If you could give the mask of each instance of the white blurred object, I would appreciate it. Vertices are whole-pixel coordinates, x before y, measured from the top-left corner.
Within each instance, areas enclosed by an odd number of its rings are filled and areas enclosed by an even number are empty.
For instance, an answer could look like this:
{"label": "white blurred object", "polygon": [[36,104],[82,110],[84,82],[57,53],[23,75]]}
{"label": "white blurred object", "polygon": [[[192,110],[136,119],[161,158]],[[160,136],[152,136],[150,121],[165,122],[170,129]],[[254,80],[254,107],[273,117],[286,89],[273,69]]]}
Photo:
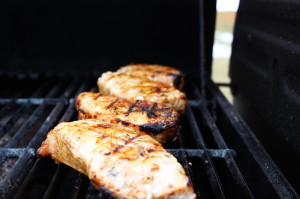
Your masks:
{"label": "white blurred object", "polygon": [[229,58],[231,54],[231,46],[227,44],[215,43],[213,47],[213,57],[216,58]]}
{"label": "white blurred object", "polygon": [[231,54],[231,45],[233,38],[233,37],[232,33],[226,32],[216,32],[215,35],[215,42],[213,48],[213,57],[216,58],[229,58]]}
{"label": "white blurred object", "polygon": [[220,42],[224,43],[231,44],[233,39],[233,34],[228,32],[218,32],[218,30],[215,34],[215,39]]}
{"label": "white blurred object", "polygon": [[233,12],[237,11],[239,3],[239,0],[217,0],[217,11],[220,12]]}

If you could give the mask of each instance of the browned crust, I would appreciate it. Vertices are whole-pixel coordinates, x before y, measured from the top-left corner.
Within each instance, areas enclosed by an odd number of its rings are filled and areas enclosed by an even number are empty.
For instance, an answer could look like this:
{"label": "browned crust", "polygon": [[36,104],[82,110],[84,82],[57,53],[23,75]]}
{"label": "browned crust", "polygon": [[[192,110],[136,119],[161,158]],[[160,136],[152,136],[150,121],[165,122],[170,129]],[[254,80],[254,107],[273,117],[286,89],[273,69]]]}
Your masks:
{"label": "browned crust", "polygon": [[173,86],[178,89],[181,90],[183,89],[185,82],[184,78],[184,74],[179,70],[169,66],[153,64],[130,64],[125,66],[124,66],[119,69],[118,72],[125,73],[141,75],[151,80],[166,83],[171,86]]}
{"label": "browned crust", "polygon": [[[82,158],[88,155],[102,154],[104,158],[103,163],[107,160],[113,160],[118,156],[118,160],[128,159],[124,162],[140,160],[148,164],[147,171],[150,171],[149,175],[145,175],[149,178],[149,183],[153,181],[152,175],[161,169],[162,164],[159,164],[160,160],[159,158],[155,161],[151,161],[151,158],[155,157],[156,154],[163,152],[162,157],[167,157],[172,158],[171,154],[167,153],[159,143],[144,134],[137,134],[124,127],[115,129],[115,132],[110,132],[108,128],[113,128],[113,124],[105,123],[95,120],[83,120],[69,123],[62,123],[49,132],[46,140],[38,150],[38,154],[45,155],[51,155],[54,160],[61,162],[70,166],[89,177],[92,181],[95,187],[104,191],[114,198],[124,198],[123,192],[117,191],[120,189],[114,189],[115,187],[114,181],[108,175],[113,175],[117,178],[118,173],[114,174],[110,173],[110,170],[102,171],[105,173],[98,173],[103,169],[117,167],[121,163],[117,161],[113,161],[111,167],[102,163],[98,165],[97,161],[95,161],[96,165],[86,164],[91,160],[88,158]],[[152,198],[165,199],[180,196],[191,198],[195,197],[192,186],[187,179],[181,178],[179,179],[184,180],[184,184],[177,186],[171,182],[166,188],[157,193],[156,197],[152,196]],[[81,141],[85,147],[85,144],[94,143],[99,143],[100,148],[91,148],[87,147],[89,154],[85,154],[86,150],[77,151],[77,147],[81,147],[80,143]],[[90,131],[98,133],[94,136],[90,136],[84,137],[85,132],[89,134]],[[180,173],[185,176],[184,171],[181,166],[182,171],[178,168]],[[123,180],[125,175],[126,177],[127,171],[120,176]],[[109,136],[111,140],[106,140],[107,136]],[[138,198],[137,195],[131,198]],[[143,178],[140,178],[141,182],[143,182]],[[71,133],[75,131],[75,135]],[[163,168],[168,170],[168,167]],[[146,190],[142,188],[141,191]],[[124,192],[127,194],[131,192]]]}
{"label": "browned crust", "polygon": [[[78,111],[78,119],[96,119],[113,123],[122,123],[122,125],[128,126],[136,130],[136,131],[140,131],[150,135],[161,143],[165,143],[174,137],[176,133],[178,126],[180,118],[178,113],[173,109],[157,103],[144,100],[133,101],[103,94],[99,95],[98,93],[85,92],[80,94],[76,97],[76,107]],[[93,105],[93,102],[104,100],[107,98],[109,99],[108,106],[103,106],[104,112],[95,112],[91,113],[90,111]],[[138,124],[129,115],[133,113],[139,113],[148,117],[147,122],[142,124]],[[127,107],[127,111],[119,112],[108,115],[105,110],[109,109],[114,110],[118,109],[120,106]],[[90,99],[88,107],[89,109],[86,108],[88,104],[82,104],[84,99]],[[120,117],[120,115],[124,115],[127,117]]]}
{"label": "browned crust", "polygon": [[[143,99],[173,107],[178,113],[183,114],[188,102],[185,94],[172,86],[162,82],[154,81],[148,79],[142,76],[135,75],[127,73],[117,73],[108,72],[102,74],[102,76],[98,78],[98,82],[97,82],[100,92],[104,94],[107,94],[132,100],[139,99]],[[130,91],[133,91],[131,95]]]}

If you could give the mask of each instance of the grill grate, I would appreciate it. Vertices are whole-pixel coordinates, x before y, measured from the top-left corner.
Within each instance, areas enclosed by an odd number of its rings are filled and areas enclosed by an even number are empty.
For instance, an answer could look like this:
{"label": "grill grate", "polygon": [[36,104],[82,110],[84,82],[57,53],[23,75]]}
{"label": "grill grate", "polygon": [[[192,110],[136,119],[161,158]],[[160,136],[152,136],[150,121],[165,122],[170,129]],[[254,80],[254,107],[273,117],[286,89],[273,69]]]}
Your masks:
{"label": "grill grate", "polygon": [[[95,90],[96,76],[82,76],[27,74],[20,74],[16,75],[1,75],[2,88],[0,95],[0,103],[1,107],[0,114],[0,162],[4,175],[1,175],[0,190],[1,197],[8,198],[110,198],[109,194],[102,191],[100,193],[94,189],[87,177],[62,164],[56,165],[50,157],[38,159],[34,153],[44,139],[47,132],[60,122],[76,120],[76,111],[74,105],[75,95],[83,91]],[[213,83],[209,82],[207,89],[208,96],[205,100],[201,95],[197,86],[190,80],[186,89],[189,101],[186,114],[182,122],[182,127],[177,136],[177,140],[166,145],[167,150],[174,155],[183,166],[191,180],[198,198],[271,198],[295,198],[299,196],[292,188],[247,127],[220,93]]]}

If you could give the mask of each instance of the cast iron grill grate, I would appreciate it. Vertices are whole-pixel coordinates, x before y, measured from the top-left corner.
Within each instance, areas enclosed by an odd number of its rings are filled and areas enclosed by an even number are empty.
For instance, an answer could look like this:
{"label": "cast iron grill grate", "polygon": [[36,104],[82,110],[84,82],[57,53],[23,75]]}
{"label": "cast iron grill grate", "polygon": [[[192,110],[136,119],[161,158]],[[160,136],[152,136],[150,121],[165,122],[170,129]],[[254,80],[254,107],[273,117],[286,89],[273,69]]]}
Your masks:
{"label": "cast iron grill grate", "polygon": [[[3,74],[0,79],[0,161],[1,167],[0,198],[110,198],[111,196],[103,191],[98,192],[84,175],[62,164],[55,164],[51,158],[38,159],[34,153],[44,139],[48,131],[60,122],[77,120],[77,115],[74,105],[75,96],[82,91],[96,90],[96,76],[90,75],[80,75],[74,76],[66,74]],[[297,194],[287,181],[247,127],[221,94],[214,84],[207,80],[207,96],[203,99],[194,81],[187,79],[186,91],[189,101],[189,105],[180,130],[175,141],[166,145],[167,150],[173,154],[183,166],[191,180],[198,198],[298,198]]]}

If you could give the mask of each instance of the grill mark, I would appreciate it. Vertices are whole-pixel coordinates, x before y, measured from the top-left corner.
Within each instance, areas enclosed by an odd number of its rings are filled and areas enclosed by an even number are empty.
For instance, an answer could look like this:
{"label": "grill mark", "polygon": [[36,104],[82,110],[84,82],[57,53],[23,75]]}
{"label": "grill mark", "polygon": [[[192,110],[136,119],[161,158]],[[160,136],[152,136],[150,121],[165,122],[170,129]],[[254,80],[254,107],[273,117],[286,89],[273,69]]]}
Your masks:
{"label": "grill mark", "polygon": [[124,142],[126,143],[123,145],[118,145],[115,149],[114,147],[113,152],[119,152],[119,150],[123,148],[127,145],[131,143],[137,138],[141,136],[142,135],[137,135],[131,138]]}
{"label": "grill mark", "polygon": [[94,97],[94,100],[96,100],[103,95],[100,93]]}
{"label": "grill mark", "polygon": [[126,145],[133,142],[136,138],[140,137],[142,135],[137,135],[133,137],[126,141],[125,144]]}
{"label": "grill mark", "polygon": [[113,152],[120,152],[118,151],[126,146],[124,145],[118,145],[117,147],[113,149]]}
{"label": "grill mark", "polygon": [[148,153],[154,152],[156,150],[154,149],[148,149]]}
{"label": "grill mark", "polygon": [[111,104],[110,103],[107,107],[107,109],[111,108],[119,99],[114,100]]}
{"label": "grill mark", "polygon": [[100,124],[97,126],[104,128],[110,128],[112,126],[109,124]]}
{"label": "grill mark", "polygon": [[122,124],[126,126],[130,125],[132,123],[127,121],[122,121]]}
{"label": "grill mark", "polygon": [[152,118],[154,117],[155,118],[158,116],[153,112],[157,106],[157,103],[153,103],[155,104],[148,110],[147,111],[147,117]]}
{"label": "grill mark", "polygon": [[119,140],[121,140],[125,142],[127,141],[119,137],[111,135],[107,136],[109,135],[107,133],[103,132],[100,131],[95,128],[88,128],[88,130],[94,131],[100,134],[102,139],[107,138]]}
{"label": "grill mark", "polygon": [[151,87],[151,89],[152,91],[157,93],[161,93],[162,91],[160,87]]}
{"label": "grill mark", "polygon": [[132,104],[131,105],[126,113],[123,114],[127,116],[133,111],[133,108],[137,105],[134,103]]}
{"label": "grill mark", "polygon": [[170,111],[173,110],[169,107],[165,107],[161,108],[157,108],[156,111],[165,111],[166,110]]}

